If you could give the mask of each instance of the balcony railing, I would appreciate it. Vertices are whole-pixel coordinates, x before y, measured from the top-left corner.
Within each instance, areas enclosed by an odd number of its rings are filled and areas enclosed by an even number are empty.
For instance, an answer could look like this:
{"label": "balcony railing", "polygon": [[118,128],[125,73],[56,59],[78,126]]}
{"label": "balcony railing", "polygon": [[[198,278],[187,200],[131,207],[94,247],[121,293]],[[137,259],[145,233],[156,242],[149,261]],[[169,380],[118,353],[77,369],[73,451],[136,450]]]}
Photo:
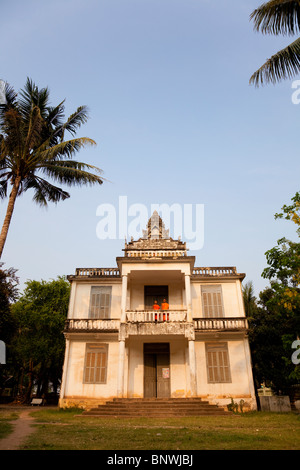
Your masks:
{"label": "balcony railing", "polygon": [[[187,321],[187,310],[167,310],[163,311],[143,310],[137,310],[135,311],[127,311],[126,314],[128,323],[147,323],[172,322],[183,323]],[[240,331],[248,329],[248,323],[246,317],[224,317],[220,318],[194,318],[193,320],[195,331]],[[67,319],[65,323],[65,332],[84,332],[101,331],[106,332],[119,331],[120,327],[120,319]]]}
{"label": "balcony railing", "polygon": [[244,330],[248,329],[248,323],[246,317],[224,317],[220,318],[194,318],[194,326],[196,331],[198,330],[205,331],[216,330],[229,331]]}
{"label": "balcony railing", "polygon": [[80,276],[80,277],[84,276],[93,277],[120,277],[120,272],[118,268],[77,268],[76,271],[76,276]]}
{"label": "balcony railing", "polygon": [[70,332],[75,331],[82,331],[80,332],[89,331],[118,331],[120,327],[120,320],[116,319],[68,319],[65,323],[65,330]]}
{"label": "balcony railing", "polygon": [[137,310],[133,311],[126,311],[127,317],[127,322],[137,322],[141,323],[148,322],[162,322],[166,321],[173,322],[185,322],[187,315],[187,310]]}
{"label": "balcony railing", "polygon": [[195,276],[232,276],[237,274],[236,267],[194,267],[192,271],[192,275]]}

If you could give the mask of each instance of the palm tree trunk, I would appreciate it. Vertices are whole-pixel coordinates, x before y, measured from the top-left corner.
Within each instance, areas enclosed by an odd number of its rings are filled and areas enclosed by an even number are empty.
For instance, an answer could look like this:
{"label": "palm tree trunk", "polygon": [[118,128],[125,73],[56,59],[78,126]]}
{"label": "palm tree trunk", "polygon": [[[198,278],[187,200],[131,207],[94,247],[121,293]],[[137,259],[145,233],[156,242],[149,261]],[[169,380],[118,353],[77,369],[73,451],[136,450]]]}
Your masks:
{"label": "palm tree trunk", "polygon": [[5,218],[3,224],[0,236],[0,257],[1,259],[2,255],[7,236],[12,216],[14,208],[16,197],[17,197],[21,181],[21,177],[19,175],[15,180],[10,194],[7,209]]}

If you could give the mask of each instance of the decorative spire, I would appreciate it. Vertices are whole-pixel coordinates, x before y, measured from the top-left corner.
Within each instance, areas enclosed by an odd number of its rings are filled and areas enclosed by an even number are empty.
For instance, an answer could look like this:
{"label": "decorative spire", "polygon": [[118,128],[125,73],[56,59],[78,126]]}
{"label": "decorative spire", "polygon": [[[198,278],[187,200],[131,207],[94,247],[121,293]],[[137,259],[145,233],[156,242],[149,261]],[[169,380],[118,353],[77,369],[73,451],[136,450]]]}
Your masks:
{"label": "decorative spire", "polygon": [[150,218],[149,218],[146,230],[143,230],[143,238],[146,239],[168,239],[170,238],[169,234],[169,230],[165,230],[165,225],[161,218],[156,210],[155,210]]}
{"label": "decorative spire", "polygon": [[165,225],[157,211],[154,211],[152,215],[148,221],[146,230],[143,230],[143,236],[138,240],[131,239],[130,243],[125,243],[125,247],[124,249],[126,257],[132,257],[144,259],[145,258],[151,258],[156,259],[162,257],[176,258],[186,256],[186,243],[181,241],[180,239],[174,241],[169,234],[169,230],[165,230]]}

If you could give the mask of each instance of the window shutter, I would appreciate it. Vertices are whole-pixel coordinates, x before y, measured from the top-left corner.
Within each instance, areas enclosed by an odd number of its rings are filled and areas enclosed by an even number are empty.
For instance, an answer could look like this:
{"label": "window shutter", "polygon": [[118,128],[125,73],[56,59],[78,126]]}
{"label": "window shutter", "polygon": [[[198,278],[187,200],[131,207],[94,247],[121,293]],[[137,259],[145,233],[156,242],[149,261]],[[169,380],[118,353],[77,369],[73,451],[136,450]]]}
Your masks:
{"label": "window shutter", "polygon": [[201,290],[202,294],[203,316],[212,318],[215,317],[222,317],[223,315],[222,291],[220,285],[216,286],[202,286]]}
{"label": "window shutter", "polygon": [[227,383],[231,382],[231,377],[229,360],[228,347],[227,343],[206,343],[206,353],[207,373],[207,377],[208,383]]}
{"label": "window shutter", "polygon": [[86,346],[85,367],[84,365],[83,383],[106,383],[107,373],[108,351],[108,345],[104,344],[87,344]]}
{"label": "window shutter", "polygon": [[110,319],[111,303],[111,290],[112,290],[111,286],[92,286],[91,289],[90,302],[89,317],[91,318],[106,319]]}

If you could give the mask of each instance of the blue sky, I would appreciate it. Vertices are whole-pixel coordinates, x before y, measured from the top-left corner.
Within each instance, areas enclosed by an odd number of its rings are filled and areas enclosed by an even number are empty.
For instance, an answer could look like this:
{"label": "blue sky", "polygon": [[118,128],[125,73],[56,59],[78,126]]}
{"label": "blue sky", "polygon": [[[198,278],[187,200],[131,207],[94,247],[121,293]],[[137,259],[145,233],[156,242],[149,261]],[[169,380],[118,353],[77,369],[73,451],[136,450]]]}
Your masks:
{"label": "blue sky", "polygon": [[[17,268],[22,289],[27,279],[46,280],[65,274],[73,274],[76,267],[114,267],[116,256],[122,256],[123,240],[100,240],[96,235],[98,205],[111,203],[118,209],[119,196],[127,196],[128,205],[139,203],[149,207],[153,204],[204,204],[204,244],[202,249],[189,253],[196,256],[196,266],[237,266],[238,271],[247,273],[246,281],[252,279],[257,293],[268,284],[260,275],[266,265],[265,252],[274,246],[279,237],[297,238],[292,222],[274,220],[274,215],[299,189],[300,158],[299,153],[300,106],[292,103],[292,80],[258,89],[248,85],[250,76],[269,57],[293,39],[265,36],[254,32],[248,16],[261,3],[256,0],[55,0],[49,2],[38,0],[1,0],[0,35],[1,48],[0,77],[20,91],[29,76],[41,87],[49,86],[52,105],[66,99],[66,115],[70,114],[80,105],[88,105],[91,119],[77,134],[95,139],[98,147],[82,150],[77,158],[102,168],[108,181],[100,187],[70,188],[71,198],[45,210],[33,204],[30,191],[18,199],[3,256],[4,266]],[[7,201],[1,201],[0,206],[1,223],[5,213]]]}

